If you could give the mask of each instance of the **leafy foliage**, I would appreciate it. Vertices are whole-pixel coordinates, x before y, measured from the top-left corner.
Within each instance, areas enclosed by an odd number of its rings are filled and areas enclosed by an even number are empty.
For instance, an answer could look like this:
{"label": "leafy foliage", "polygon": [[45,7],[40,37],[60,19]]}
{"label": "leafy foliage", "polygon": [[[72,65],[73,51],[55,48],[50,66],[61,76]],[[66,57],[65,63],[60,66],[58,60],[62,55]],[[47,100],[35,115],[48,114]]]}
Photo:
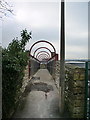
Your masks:
{"label": "leafy foliage", "polygon": [[20,42],[21,42],[20,45],[23,50],[25,50],[25,46],[26,44],[29,40],[29,39],[33,38],[31,36],[31,31],[28,35],[26,28],[25,30],[21,31],[21,36],[22,38]]}
{"label": "leafy foliage", "polygon": [[27,42],[28,42],[30,38],[31,40],[31,31],[29,34],[26,29],[21,32],[21,40],[18,40],[18,38],[14,39],[13,40],[9,45],[7,49],[2,49],[2,81],[3,89],[2,96],[3,100],[2,102],[3,108],[2,110],[3,114],[3,118],[5,118],[9,117],[11,112],[12,112],[13,109],[15,109],[16,105],[17,98],[16,97],[18,93],[19,92],[22,85],[22,78],[23,80],[25,66],[27,65],[28,56],[26,51],[25,50],[25,46]]}

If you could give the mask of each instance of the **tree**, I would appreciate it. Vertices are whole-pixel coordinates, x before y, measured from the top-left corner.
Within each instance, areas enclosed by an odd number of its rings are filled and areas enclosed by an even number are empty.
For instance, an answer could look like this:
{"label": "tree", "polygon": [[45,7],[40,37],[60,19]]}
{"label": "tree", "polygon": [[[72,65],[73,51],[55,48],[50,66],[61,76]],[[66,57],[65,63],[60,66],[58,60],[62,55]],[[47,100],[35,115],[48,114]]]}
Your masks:
{"label": "tree", "polygon": [[12,6],[7,2],[4,0],[0,0],[0,18],[3,18],[3,16],[7,16],[8,12],[9,13],[13,14]]}
{"label": "tree", "polygon": [[31,40],[31,31],[29,34],[26,29],[21,31],[21,40],[18,40],[18,38],[15,39],[15,37],[13,40],[9,45],[7,49],[3,49],[2,52],[2,92],[3,90],[2,95],[2,116],[3,118],[7,118],[10,117],[11,113],[15,110],[17,106],[17,102],[19,98],[19,94],[18,94],[20,91],[21,86],[22,88],[22,82],[24,74],[24,70],[27,64],[28,57],[27,56],[27,52],[25,50],[25,46],[27,42],[28,42],[30,38]]}
{"label": "tree", "polygon": [[30,40],[29,39],[33,38],[31,36],[32,33],[30,31],[29,34],[28,34],[26,29],[21,31],[21,36],[22,38],[20,42],[20,45],[23,50],[25,50],[26,43]]}

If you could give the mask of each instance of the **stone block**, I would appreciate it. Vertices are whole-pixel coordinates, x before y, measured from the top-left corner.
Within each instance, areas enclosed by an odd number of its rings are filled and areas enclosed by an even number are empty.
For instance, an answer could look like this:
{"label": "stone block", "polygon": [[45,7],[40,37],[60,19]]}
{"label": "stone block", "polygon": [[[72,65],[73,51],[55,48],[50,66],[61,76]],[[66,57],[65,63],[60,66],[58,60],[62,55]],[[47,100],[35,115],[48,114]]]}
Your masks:
{"label": "stone block", "polygon": [[73,87],[85,87],[85,81],[75,80],[77,81],[73,81]]}
{"label": "stone block", "polygon": [[85,80],[85,73],[81,74],[80,75],[79,81],[80,80]]}
{"label": "stone block", "polygon": [[83,113],[84,109],[83,107],[74,107],[73,109],[73,113],[80,114],[82,113],[83,115],[84,111]]}
{"label": "stone block", "polygon": [[78,113],[76,114],[74,113],[70,116],[73,118],[84,118],[84,114],[82,113]]}
{"label": "stone block", "polygon": [[84,106],[76,106],[76,107],[71,104],[69,104],[69,110],[71,114],[80,114],[80,113],[84,114]]}
{"label": "stone block", "polygon": [[[83,94],[75,94],[77,95],[73,95],[73,99],[76,100],[81,100],[81,104],[85,102],[83,100],[85,99],[85,95]],[[83,102],[82,103],[82,101],[83,101]]]}
{"label": "stone block", "polygon": [[73,80],[79,80],[79,73],[77,71],[75,74],[74,72],[74,76]]}
{"label": "stone block", "polygon": [[84,88],[78,87],[74,87],[76,88],[72,88],[74,94],[84,94],[85,90]]}
{"label": "stone block", "polygon": [[80,100],[75,100],[71,101],[71,105],[75,108],[75,107],[79,107],[84,108],[84,100],[82,100],[78,99]]}

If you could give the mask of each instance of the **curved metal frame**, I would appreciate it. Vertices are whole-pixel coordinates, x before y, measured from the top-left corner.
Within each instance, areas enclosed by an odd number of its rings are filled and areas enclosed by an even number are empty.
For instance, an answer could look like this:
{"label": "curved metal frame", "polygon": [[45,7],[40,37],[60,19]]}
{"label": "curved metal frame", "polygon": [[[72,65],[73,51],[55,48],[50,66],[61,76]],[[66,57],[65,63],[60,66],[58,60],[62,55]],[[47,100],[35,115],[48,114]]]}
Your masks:
{"label": "curved metal frame", "polygon": [[52,53],[50,49],[46,47],[41,47],[37,48],[34,52],[33,55],[35,58],[35,54],[38,50],[43,48],[49,50],[50,53]]}
{"label": "curved metal frame", "polygon": [[49,42],[44,40],[41,40],[36,42],[31,46],[29,53],[30,56],[31,52],[31,51],[34,46],[35,45],[41,42],[44,42],[50,44],[53,48],[56,55],[56,50],[54,46]]}
{"label": "curved metal frame", "polygon": [[48,55],[46,54],[40,54],[37,59],[40,61],[40,57],[43,55],[49,59],[50,59]]}
{"label": "curved metal frame", "polygon": [[[53,49],[56,56],[56,50],[54,46],[49,42],[44,40],[41,40],[36,42],[31,46],[29,53],[29,57],[31,55],[31,51],[34,46],[35,45],[42,42],[47,43],[52,46]],[[29,79],[30,77],[30,59],[28,64],[29,74]],[[52,57],[53,57],[53,56],[52,55]]]}
{"label": "curved metal frame", "polygon": [[40,54],[37,59],[44,55],[44,56],[49,58],[49,56],[47,54],[43,53],[44,54]]}
{"label": "curved metal frame", "polygon": [[[41,61],[39,62],[43,61],[43,58],[42,58],[38,60]],[[46,59],[46,62],[48,62],[48,58],[44,58]]]}
{"label": "curved metal frame", "polygon": [[42,59],[47,59],[47,62],[49,58],[46,56],[39,56],[38,60],[39,59],[40,62]]}
{"label": "curved metal frame", "polygon": [[48,58],[44,57],[46,58],[39,58],[40,63],[42,60],[42,59],[46,59],[48,62]]}
{"label": "curved metal frame", "polygon": [[50,54],[48,52],[44,51],[41,51],[37,53],[36,58],[37,58],[39,54],[43,52],[43,53],[47,53],[49,56],[50,58]]}

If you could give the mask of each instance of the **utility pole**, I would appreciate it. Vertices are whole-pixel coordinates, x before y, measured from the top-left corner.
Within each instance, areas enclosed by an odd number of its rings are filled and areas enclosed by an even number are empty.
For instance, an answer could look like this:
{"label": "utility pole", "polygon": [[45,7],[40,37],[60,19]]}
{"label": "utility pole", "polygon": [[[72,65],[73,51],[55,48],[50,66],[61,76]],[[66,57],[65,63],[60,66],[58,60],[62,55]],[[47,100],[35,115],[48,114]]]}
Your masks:
{"label": "utility pole", "polygon": [[59,90],[60,94],[60,98],[59,102],[60,100],[59,106],[60,114],[63,115],[65,108],[64,110],[65,106],[65,97],[64,93],[65,89],[65,18],[64,14],[65,16],[64,11],[64,1],[65,0],[61,1],[61,35],[60,50],[60,82],[59,87],[60,85],[60,92]]}

